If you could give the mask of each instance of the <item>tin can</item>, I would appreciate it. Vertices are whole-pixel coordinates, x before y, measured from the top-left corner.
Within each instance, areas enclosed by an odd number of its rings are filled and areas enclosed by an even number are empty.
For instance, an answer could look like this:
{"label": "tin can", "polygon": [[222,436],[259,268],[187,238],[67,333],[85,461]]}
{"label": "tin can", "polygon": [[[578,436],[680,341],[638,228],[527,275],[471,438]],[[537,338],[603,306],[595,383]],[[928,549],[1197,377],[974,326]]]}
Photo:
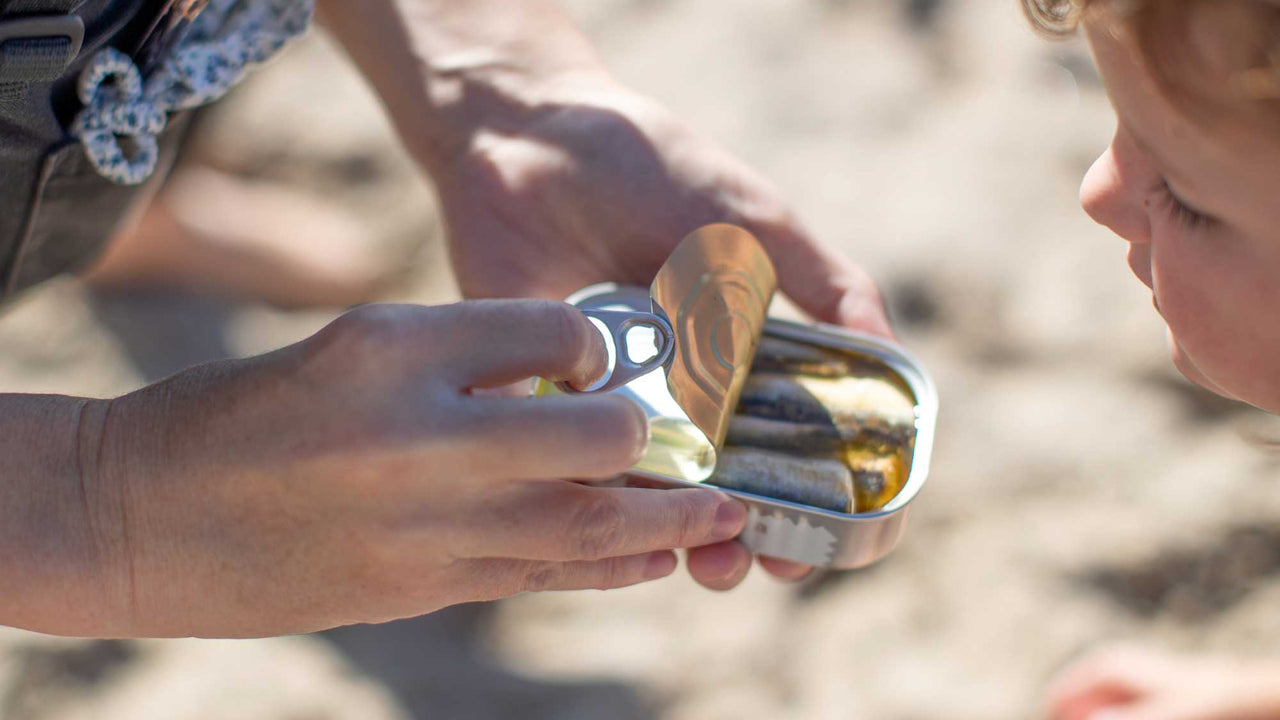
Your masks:
{"label": "tin can", "polygon": [[[748,507],[748,520],[739,540],[752,552],[816,566],[849,569],[868,566],[889,554],[903,535],[909,506],[924,485],[928,472],[938,405],[936,389],[925,369],[903,349],[888,340],[829,325],[798,323],[765,317],[774,286],[772,266],[752,235],[734,226],[712,225],[695,232],[679,246],[650,289],[609,284],[593,285],[566,299],[584,311],[602,331],[609,345],[611,372],[594,390],[618,393],[635,400],[649,416],[651,435],[649,450],[629,473],[659,487],[697,487],[711,477],[760,337],[771,337],[846,354],[883,366],[909,390],[915,405],[915,432],[903,487],[883,507],[871,512],[840,512],[726,488],[717,488],[741,501]],[[537,393],[566,392],[541,381]]]}

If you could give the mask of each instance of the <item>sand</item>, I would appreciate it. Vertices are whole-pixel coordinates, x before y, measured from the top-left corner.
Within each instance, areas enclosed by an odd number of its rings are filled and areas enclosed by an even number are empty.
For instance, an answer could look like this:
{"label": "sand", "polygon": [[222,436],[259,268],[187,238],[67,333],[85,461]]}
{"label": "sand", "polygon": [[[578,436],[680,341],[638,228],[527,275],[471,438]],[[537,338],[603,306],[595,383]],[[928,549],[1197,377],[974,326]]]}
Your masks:
{"label": "sand", "polygon": [[[884,286],[903,341],[930,366],[942,391],[942,411],[933,471],[901,549],[878,567],[788,587],[757,573],[733,593],[704,592],[683,575],[623,591],[526,596],[389,625],[262,641],[82,642],[0,630],[0,716],[25,720],[219,718],[566,718],[995,720],[1037,717],[1046,678],[1080,652],[1114,638],[1247,654],[1280,650],[1280,456],[1256,441],[1280,435],[1276,420],[1193,389],[1171,370],[1147,291],[1128,274],[1123,243],[1089,221],[1075,204],[1077,180],[1109,138],[1114,120],[1080,43],[1047,44],[1026,29],[1013,3],[981,0],[752,0],[573,0],[568,5],[619,77],[663,102],[775,181],[818,236],[864,265]],[[399,153],[371,96],[322,37],[312,37],[244,88],[208,123],[197,153],[223,169],[294,186],[357,214],[387,253],[421,242],[412,281],[394,297],[429,302],[453,298],[430,192]],[[172,293],[103,293],[64,278],[25,296],[0,318],[0,388],[115,395],[205,359],[256,353],[306,336],[334,313],[284,313],[253,304]]]}

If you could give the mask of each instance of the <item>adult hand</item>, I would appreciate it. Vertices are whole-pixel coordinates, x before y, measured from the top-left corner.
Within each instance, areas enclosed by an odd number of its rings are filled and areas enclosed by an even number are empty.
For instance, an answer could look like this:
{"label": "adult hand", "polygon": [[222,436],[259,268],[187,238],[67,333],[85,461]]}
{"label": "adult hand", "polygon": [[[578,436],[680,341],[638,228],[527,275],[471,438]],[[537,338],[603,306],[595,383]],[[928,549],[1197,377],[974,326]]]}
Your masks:
{"label": "adult hand", "polygon": [[1054,683],[1049,695],[1049,717],[1054,720],[1280,720],[1280,663],[1246,662],[1213,657],[1173,656],[1135,648],[1118,648],[1096,653],[1068,668]]}
{"label": "adult hand", "polygon": [[710,488],[682,491],[592,487],[567,480],[611,477],[632,465],[647,444],[647,424],[640,408],[618,396],[511,398],[473,392],[537,375],[584,386],[604,372],[604,343],[582,313],[562,303],[541,301],[479,301],[443,307],[369,306],[348,313],[311,338],[268,355],[199,367],[91,410],[84,432],[102,439],[86,457],[86,501],[115,581],[99,603],[119,610],[116,622],[77,634],[251,636],[304,632],[355,622],[376,622],[425,613],[451,604],[500,598],[524,591],[616,587],[665,576],[677,565],[671,549],[721,542],[740,532],[746,513],[741,504]]}
{"label": "adult hand", "polygon": [[[489,119],[467,126],[476,128],[467,141],[450,144],[456,149],[433,169],[448,229],[451,256],[462,291],[469,296],[532,296],[559,299],[588,284],[605,281],[647,285],[678,242],[701,225],[724,220],[745,227],[759,238],[777,266],[780,289],[817,320],[884,335],[891,335],[876,286],[860,268],[816,243],[769,184],[715,145],[702,138],[660,106],[621,87],[600,73],[582,73],[535,85],[468,83],[458,112]],[[750,556],[739,543],[690,550],[688,565],[695,578],[708,588],[729,589],[742,580],[750,565]],[[810,568],[764,557],[761,565],[778,577],[802,578]]]}
{"label": "adult hand", "polygon": [[721,149],[695,133],[661,106],[620,86],[601,73],[587,71],[535,83],[465,83],[457,113],[485,118],[466,125],[469,136],[447,144],[452,149],[432,166],[448,228],[451,256],[463,294],[471,296],[536,296],[559,299],[588,284],[607,281],[647,286],[674,247],[692,230],[711,222],[731,222],[756,234],[776,264],[780,289],[815,319],[891,336],[876,286],[859,267],[815,242],[771,185]]}

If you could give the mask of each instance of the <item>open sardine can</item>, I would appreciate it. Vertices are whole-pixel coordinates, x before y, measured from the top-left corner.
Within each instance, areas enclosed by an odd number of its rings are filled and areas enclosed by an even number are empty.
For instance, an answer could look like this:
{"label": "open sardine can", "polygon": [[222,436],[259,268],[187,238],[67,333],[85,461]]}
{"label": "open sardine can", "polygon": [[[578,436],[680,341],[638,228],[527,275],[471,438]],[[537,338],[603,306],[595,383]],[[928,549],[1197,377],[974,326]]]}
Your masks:
{"label": "open sardine can", "polygon": [[[590,286],[567,298],[600,328],[609,350],[609,373],[593,387],[580,392],[617,392],[637,402],[649,417],[652,442],[630,473],[649,484],[674,487],[712,485],[744,502],[750,514],[740,540],[753,552],[812,565],[848,569],[866,566],[889,554],[903,534],[908,508],[926,481],[937,411],[937,392],[927,373],[907,352],[889,340],[822,324],[807,325],[766,317],[776,285],[775,271],[766,253],[751,233],[730,224],[703,226],[684,239],[661,268],[649,289],[608,284]],[[580,391],[539,380],[537,395]]]}

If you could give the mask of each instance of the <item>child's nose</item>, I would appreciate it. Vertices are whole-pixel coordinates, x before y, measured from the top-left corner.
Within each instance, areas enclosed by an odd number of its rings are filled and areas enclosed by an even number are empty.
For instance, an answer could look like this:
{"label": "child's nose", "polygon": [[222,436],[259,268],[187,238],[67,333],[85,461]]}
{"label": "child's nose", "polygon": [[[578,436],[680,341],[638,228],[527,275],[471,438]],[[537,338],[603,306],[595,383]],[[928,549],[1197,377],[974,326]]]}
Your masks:
{"label": "child's nose", "polygon": [[1139,186],[1131,177],[1133,170],[1118,158],[1118,154],[1124,152],[1123,141],[1119,133],[1114,141],[1091,166],[1083,179],[1080,190],[1080,201],[1083,208],[1095,221],[1107,227],[1126,240],[1133,243],[1146,243],[1150,241],[1150,224]]}

